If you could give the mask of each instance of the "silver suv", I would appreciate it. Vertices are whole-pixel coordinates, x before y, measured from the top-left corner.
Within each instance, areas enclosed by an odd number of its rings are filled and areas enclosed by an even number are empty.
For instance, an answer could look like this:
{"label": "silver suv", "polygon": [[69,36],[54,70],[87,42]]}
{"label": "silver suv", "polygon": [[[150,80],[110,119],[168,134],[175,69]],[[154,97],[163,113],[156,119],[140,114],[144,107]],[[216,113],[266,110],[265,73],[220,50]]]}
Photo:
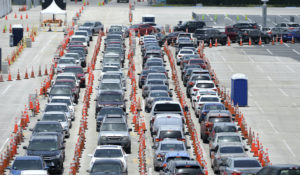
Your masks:
{"label": "silver suv", "polygon": [[105,118],[101,126],[99,135],[98,140],[98,145],[121,145],[126,152],[126,153],[130,153],[131,151],[131,140],[130,133],[128,132],[132,131],[131,127],[129,130],[125,120],[117,122],[115,121],[109,120],[109,118]]}

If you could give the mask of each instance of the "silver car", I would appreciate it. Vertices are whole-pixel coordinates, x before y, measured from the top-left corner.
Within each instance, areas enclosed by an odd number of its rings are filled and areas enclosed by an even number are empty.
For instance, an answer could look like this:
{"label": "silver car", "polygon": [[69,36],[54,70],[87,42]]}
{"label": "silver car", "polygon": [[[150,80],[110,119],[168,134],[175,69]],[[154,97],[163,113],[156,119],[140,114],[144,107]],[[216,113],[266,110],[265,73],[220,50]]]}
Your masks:
{"label": "silver car", "polygon": [[149,73],[147,76],[146,80],[164,80],[166,85],[169,86],[168,78],[165,73]]}
{"label": "silver car", "polygon": [[[229,174],[233,174],[235,173],[240,174],[255,175],[262,167],[258,160],[256,158],[252,157],[229,157],[231,158],[227,158],[225,161],[221,163],[220,172],[221,175]],[[269,171],[268,175],[270,173]]]}
{"label": "silver car", "polygon": [[72,124],[70,118],[69,120],[64,112],[56,111],[52,111],[54,112],[45,112],[42,117],[42,121],[56,121],[60,122],[65,133],[65,135],[68,139],[70,135],[69,128],[71,128]]}
{"label": "silver car", "polygon": [[116,79],[106,79],[101,81],[99,86],[96,89],[98,90],[98,94],[100,94],[105,91],[117,91],[123,94],[124,96],[124,91],[127,89],[123,88],[121,81]]}
{"label": "silver car", "polygon": [[99,81],[106,80],[120,80],[118,81],[122,82],[122,86],[125,87],[126,87],[126,86],[125,82],[126,83],[125,79],[123,79],[121,74],[113,72],[105,72],[99,80]]}
{"label": "silver car", "polygon": [[159,142],[157,146],[154,146],[151,148],[155,149],[153,153],[153,165],[155,170],[158,171],[160,167],[166,153],[173,152],[182,152],[186,153],[189,151],[186,149],[190,149],[190,147],[189,146],[185,146],[184,142],[174,139],[164,139],[163,141]]}
{"label": "silver car", "polygon": [[174,125],[179,126],[183,129],[184,129],[184,125],[182,116],[178,114],[158,114],[153,122],[154,123],[150,122],[150,127],[151,135],[156,135],[159,128],[164,125]]}
{"label": "silver car", "polygon": [[75,116],[73,112],[72,113],[67,104],[63,103],[49,103],[47,104],[46,104],[44,112],[48,112],[59,111],[64,112],[68,118],[69,120],[70,118],[73,122],[75,120]]}
{"label": "silver car", "polygon": [[61,57],[58,62],[57,64],[57,68],[56,69],[57,73],[59,73],[63,72],[64,68],[71,65],[73,66],[74,65],[79,65],[80,61],[75,59],[74,57]]}
{"label": "silver car", "polygon": [[158,146],[158,144],[161,140],[162,141],[167,138],[174,139],[176,139],[185,143],[186,146],[186,140],[185,133],[183,133],[183,129],[182,126],[170,125],[163,125],[161,126],[160,126],[157,132],[157,135],[153,138],[154,146]]}
{"label": "silver car", "polygon": [[81,30],[83,29],[87,29],[91,31],[93,35],[96,34],[96,35],[100,32],[98,31],[103,31],[104,29],[104,28],[103,24],[99,21],[88,21],[86,22],[78,28]]}
{"label": "silver car", "polygon": [[248,157],[248,156],[244,149],[243,144],[239,143],[220,143],[222,144],[218,144],[215,149],[214,152],[211,152],[211,164],[213,169],[215,173],[218,173],[220,169],[221,163],[229,157]]}

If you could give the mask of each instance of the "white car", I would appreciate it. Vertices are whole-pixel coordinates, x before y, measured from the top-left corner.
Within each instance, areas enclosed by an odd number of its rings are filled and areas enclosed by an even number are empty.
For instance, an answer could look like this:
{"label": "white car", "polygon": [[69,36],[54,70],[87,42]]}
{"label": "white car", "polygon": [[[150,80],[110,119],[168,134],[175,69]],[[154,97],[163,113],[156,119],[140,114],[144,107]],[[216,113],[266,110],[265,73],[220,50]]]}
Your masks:
{"label": "white car", "polygon": [[193,108],[195,109],[195,113],[197,113],[198,114],[201,107],[202,106],[206,103],[220,103],[221,101],[221,100],[218,96],[210,95],[202,95],[204,96],[200,96],[199,100],[196,101],[192,103]]}
{"label": "white car", "polygon": [[81,35],[73,35],[70,40],[71,42],[74,41],[78,41],[83,42],[84,47],[85,46],[89,46],[89,39],[86,38],[88,37]]}
{"label": "white car", "polygon": [[72,111],[72,112],[75,116],[75,104],[73,103],[71,98],[67,96],[55,96],[51,99],[50,103],[66,103],[69,107],[70,111]]}
{"label": "white car", "polygon": [[80,60],[77,60],[73,57],[61,57],[58,61],[56,70],[58,74],[59,73],[62,73],[65,67],[69,66],[78,65],[80,64]]}
{"label": "white car", "polygon": [[54,111],[50,112],[45,112],[42,117],[42,121],[56,121],[60,122],[61,125],[64,131],[66,137],[69,138],[70,134],[69,130],[71,127],[72,126],[71,119],[67,117],[66,113],[61,111]]}
{"label": "white car", "polygon": [[217,91],[217,90],[216,86],[212,80],[197,80],[192,88],[190,88],[190,97],[194,96],[195,94],[196,96],[197,91],[202,90],[212,90]]}
{"label": "white car", "polygon": [[183,56],[188,55],[195,55],[195,52],[193,50],[189,49],[181,49],[178,53],[176,57],[177,66],[178,64],[179,66],[182,60]]}
{"label": "white car", "polygon": [[25,170],[21,171],[21,174],[19,175],[49,175],[47,170]]}
{"label": "white car", "polygon": [[141,36],[139,42],[141,45],[144,44],[144,40],[155,40],[156,41],[157,40],[155,35],[146,35],[142,37]]}
{"label": "white car", "polygon": [[197,90],[195,95],[191,97],[191,101],[192,103],[198,100],[199,100],[199,98],[203,95],[211,95],[218,96],[218,93],[216,91],[212,90]]}
{"label": "white car", "polygon": [[74,36],[82,36],[86,37],[86,40],[89,41],[90,41],[90,38],[88,32],[85,30],[77,30],[74,32]]}
{"label": "white car", "polygon": [[107,159],[119,159],[123,164],[123,172],[127,172],[127,156],[128,156],[123,149],[122,146],[116,145],[100,145],[102,146],[97,146],[93,154],[88,154],[89,157],[91,157],[90,168],[91,169],[93,165],[96,160]]}

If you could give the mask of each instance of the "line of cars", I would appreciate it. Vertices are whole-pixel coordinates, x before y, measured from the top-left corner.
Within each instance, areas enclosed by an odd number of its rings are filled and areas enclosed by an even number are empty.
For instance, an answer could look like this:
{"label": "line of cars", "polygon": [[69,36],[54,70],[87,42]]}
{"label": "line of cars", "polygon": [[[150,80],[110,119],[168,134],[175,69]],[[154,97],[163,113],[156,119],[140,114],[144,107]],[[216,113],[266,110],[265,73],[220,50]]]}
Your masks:
{"label": "line of cars", "polygon": [[[195,50],[192,48],[180,47],[180,43],[175,46],[177,62],[178,67],[181,71],[181,77],[186,90],[187,97],[190,98],[192,106],[200,124],[200,136],[204,143],[209,143],[209,153],[211,160],[211,165],[214,173],[223,175],[232,174],[278,174],[286,172],[293,173],[300,173],[298,165],[281,165],[262,167],[260,163],[256,158],[249,156],[247,144],[245,142],[245,138],[242,137],[232,115],[225,107],[221,100],[217,91],[217,87],[214,82],[215,77],[208,72],[205,60],[202,60]],[[187,37],[185,36],[177,36],[177,41],[181,41],[181,37]],[[188,37],[190,40],[191,45],[193,42],[192,38]],[[191,61],[193,60],[199,60],[197,61]]]}
{"label": "line of cars", "polygon": [[193,37],[197,42],[198,45],[200,40],[202,40],[207,44],[211,42],[214,43],[216,39],[221,45],[226,45],[228,38],[230,38],[231,42],[238,42],[242,41],[244,43],[248,43],[250,38],[253,43],[258,44],[260,37],[263,43],[268,44],[274,39],[279,38],[282,36],[283,42],[287,42],[292,41],[293,37],[295,42],[300,42],[300,29],[299,24],[293,23],[282,23],[272,28],[261,29],[261,28],[258,24],[254,22],[244,21],[237,22],[237,23],[230,26],[220,26],[208,27],[204,21],[187,21],[183,23],[179,20],[179,24],[172,29],[175,31],[163,37],[163,42],[167,40],[169,45],[173,42],[176,43],[179,34],[187,31],[193,34]]}
{"label": "line of cars", "polygon": [[99,85],[96,87],[97,95],[96,94],[95,118],[96,132],[100,132],[97,139],[97,145],[94,151],[88,155],[91,159],[89,168],[87,172],[92,175],[101,174],[112,174],[117,175],[121,174],[123,175],[128,174],[127,158],[131,151],[131,138],[130,134],[131,128],[128,128],[127,120],[125,92],[126,90],[126,78],[123,73],[126,49],[125,40],[128,35],[127,31],[124,30],[124,26],[118,25],[111,25],[104,41],[104,50],[102,53],[100,70],[101,70],[100,76],[98,80]]}
{"label": "line of cars", "polygon": [[80,91],[81,88],[85,88],[85,73],[83,69],[86,65],[87,48],[89,44],[84,43],[90,42],[91,38],[86,36],[88,35],[87,31],[78,29],[72,37],[68,45],[64,56],[56,59],[57,63],[56,74],[55,78],[52,80],[50,89],[47,93],[48,98],[48,102],[42,111],[41,119],[37,119],[37,122],[34,127],[29,129],[32,133],[27,146],[22,146],[26,151],[26,155],[22,156],[17,156],[10,166],[6,168],[10,170],[10,174],[17,175],[48,174],[62,174],[64,169],[65,151],[65,139],[70,137],[70,133],[69,131],[72,126],[72,123],[75,119],[75,107],[78,102]]}
{"label": "line of cars", "polygon": [[168,69],[166,69],[166,62],[164,59],[164,53],[163,53],[156,35],[144,35],[140,40],[141,47],[142,67],[143,69],[141,73],[138,73],[139,77],[139,86],[142,90],[142,95],[145,100],[144,105],[145,112],[150,113],[150,125],[149,127],[153,142],[153,162],[154,170],[159,172],[161,174],[204,174],[203,169],[198,162],[193,159],[189,152],[190,146],[188,146],[186,134],[188,134],[185,130],[185,124],[182,107],[178,101],[172,98],[173,90],[169,88],[169,84]]}

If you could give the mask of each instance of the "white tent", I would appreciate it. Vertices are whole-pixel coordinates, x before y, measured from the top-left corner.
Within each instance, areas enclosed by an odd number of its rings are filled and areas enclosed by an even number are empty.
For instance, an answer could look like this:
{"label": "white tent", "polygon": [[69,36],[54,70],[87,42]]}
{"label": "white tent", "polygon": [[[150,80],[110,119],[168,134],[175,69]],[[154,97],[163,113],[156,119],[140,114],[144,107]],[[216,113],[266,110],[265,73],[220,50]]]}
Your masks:
{"label": "white tent", "polygon": [[67,14],[65,10],[62,10],[60,7],[59,8],[55,2],[55,0],[53,0],[51,4],[45,9],[40,12],[41,13],[40,17],[41,15],[41,24],[43,21],[42,22],[44,15],[51,14],[49,15],[53,15],[53,17],[56,15],[65,15],[65,19],[64,24],[68,23],[67,22]]}

